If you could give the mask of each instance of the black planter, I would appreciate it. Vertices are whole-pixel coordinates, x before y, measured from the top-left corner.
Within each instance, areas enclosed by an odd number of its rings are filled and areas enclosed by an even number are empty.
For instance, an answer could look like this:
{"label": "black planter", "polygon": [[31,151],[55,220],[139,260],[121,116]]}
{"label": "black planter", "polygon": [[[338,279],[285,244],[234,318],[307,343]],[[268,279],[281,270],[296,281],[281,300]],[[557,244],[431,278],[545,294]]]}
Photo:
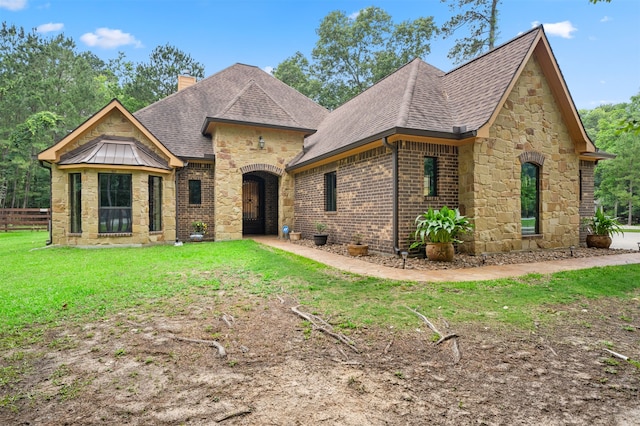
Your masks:
{"label": "black planter", "polygon": [[313,235],[314,243],[319,246],[321,245],[325,245],[327,242],[328,235],[326,234],[315,234],[317,235]]}

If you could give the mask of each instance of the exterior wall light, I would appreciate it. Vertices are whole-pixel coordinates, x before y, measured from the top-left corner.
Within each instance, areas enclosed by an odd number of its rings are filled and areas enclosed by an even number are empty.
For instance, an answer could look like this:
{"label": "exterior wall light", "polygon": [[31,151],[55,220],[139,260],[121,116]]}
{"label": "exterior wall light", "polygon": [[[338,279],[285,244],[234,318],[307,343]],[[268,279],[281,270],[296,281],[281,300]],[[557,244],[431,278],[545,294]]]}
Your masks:
{"label": "exterior wall light", "polygon": [[259,140],[258,141],[259,147],[260,149],[264,149],[265,143],[265,141],[262,136],[259,136]]}

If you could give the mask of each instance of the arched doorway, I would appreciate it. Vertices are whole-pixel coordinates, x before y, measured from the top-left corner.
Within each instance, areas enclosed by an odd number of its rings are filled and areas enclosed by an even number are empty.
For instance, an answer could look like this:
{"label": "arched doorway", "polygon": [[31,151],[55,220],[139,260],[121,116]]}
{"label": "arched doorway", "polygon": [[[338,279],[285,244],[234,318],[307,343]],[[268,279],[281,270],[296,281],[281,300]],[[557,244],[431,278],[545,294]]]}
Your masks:
{"label": "arched doorway", "polygon": [[243,206],[243,235],[265,235],[278,235],[278,177],[267,172],[257,171],[244,174],[243,177],[242,194]]}

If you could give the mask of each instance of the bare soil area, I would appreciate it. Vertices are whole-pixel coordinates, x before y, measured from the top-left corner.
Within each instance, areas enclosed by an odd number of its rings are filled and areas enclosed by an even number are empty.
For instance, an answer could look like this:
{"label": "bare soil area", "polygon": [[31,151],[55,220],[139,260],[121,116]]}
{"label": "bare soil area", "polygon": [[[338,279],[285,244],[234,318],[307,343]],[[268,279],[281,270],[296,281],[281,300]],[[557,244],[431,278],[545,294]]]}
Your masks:
{"label": "bare soil area", "polygon": [[[0,425],[205,425],[214,424],[241,425],[640,425],[640,368],[608,354],[605,347],[640,360],[640,301],[598,300],[558,308],[556,321],[527,331],[481,325],[450,324],[447,331],[456,332],[461,359],[455,364],[452,349],[454,338],[436,346],[431,331],[416,316],[415,327],[404,331],[368,328],[343,331],[356,344],[357,353],[328,334],[314,330],[290,309],[298,303],[290,298],[263,298],[236,290],[160,305],[155,309],[132,309],[96,323],[63,323],[47,332],[40,341],[1,353],[0,367],[21,370],[21,381],[0,384],[0,400],[7,405],[0,409]],[[227,352],[223,358],[216,348],[197,341],[217,340]],[[429,318],[440,327],[446,326],[437,318]]]}

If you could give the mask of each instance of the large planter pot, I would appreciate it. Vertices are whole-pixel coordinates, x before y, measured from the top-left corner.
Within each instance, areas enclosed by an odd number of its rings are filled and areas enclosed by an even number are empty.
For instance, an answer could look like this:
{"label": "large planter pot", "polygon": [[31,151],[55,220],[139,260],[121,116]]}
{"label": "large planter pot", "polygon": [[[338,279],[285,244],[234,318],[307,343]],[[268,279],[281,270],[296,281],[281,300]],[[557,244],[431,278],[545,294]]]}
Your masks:
{"label": "large planter pot", "polygon": [[587,235],[586,240],[587,247],[592,248],[597,248],[608,249],[612,243],[612,239],[607,235],[600,235],[590,234],[592,235]]}
{"label": "large planter pot", "polygon": [[436,261],[450,262],[453,260],[455,252],[454,248],[453,243],[426,243],[426,255],[429,260]]}
{"label": "large planter pot", "polygon": [[368,245],[366,244],[349,244],[348,243],[347,248],[349,255],[354,256],[367,256],[368,254]]}
{"label": "large planter pot", "polygon": [[322,246],[320,245],[325,245],[327,242],[328,235],[326,234],[315,234],[317,235],[313,235],[313,237],[315,245]]}
{"label": "large planter pot", "polygon": [[200,233],[194,233],[190,235],[190,241],[195,242],[199,242],[203,241],[204,237],[204,235]]}
{"label": "large planter pot", "polygon": [[289,235],[289,239],[292,241],[299,241],[301,238],[301,232],[290,232]]}

